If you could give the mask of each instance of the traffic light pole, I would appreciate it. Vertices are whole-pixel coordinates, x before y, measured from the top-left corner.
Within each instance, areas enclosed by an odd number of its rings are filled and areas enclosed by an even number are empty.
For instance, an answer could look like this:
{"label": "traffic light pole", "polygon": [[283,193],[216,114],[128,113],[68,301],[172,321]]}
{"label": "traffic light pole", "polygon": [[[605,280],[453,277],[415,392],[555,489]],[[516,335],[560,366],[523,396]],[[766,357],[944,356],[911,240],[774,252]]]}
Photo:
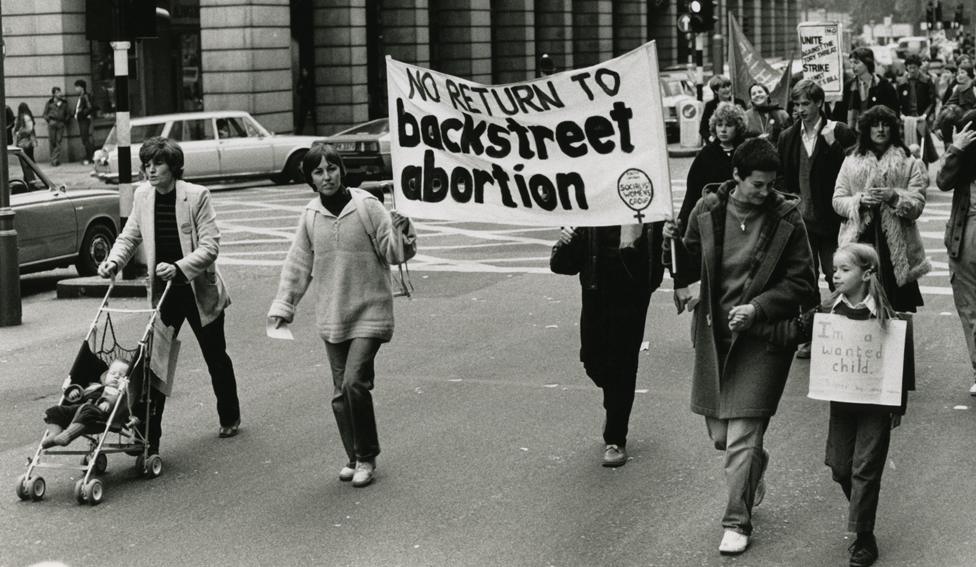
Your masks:
{"label": "traffic light pole", "polygon": [[704,86],[703,75],[703,66],[704,60],[703,58],[705,33],[694,33],[695,41],[695,62],[697,69],[697,86],[696,84],[697,97],[699,101],[703,101]]}
{"label": "traffic light pole", "polygon": [[[9,166],[6,145],[11,141],[5,140],[0,152],[0,326],[12,326],[22,324],[22,310],[20,289],[17,233],[14,224],[15,213],[10,205]],[[2,13],[0,13],[0,105],[5,106],[5,74],[4,70],[5,46],[3,39]],[[6,112],[0,112],[0,136],[6,136]]]}

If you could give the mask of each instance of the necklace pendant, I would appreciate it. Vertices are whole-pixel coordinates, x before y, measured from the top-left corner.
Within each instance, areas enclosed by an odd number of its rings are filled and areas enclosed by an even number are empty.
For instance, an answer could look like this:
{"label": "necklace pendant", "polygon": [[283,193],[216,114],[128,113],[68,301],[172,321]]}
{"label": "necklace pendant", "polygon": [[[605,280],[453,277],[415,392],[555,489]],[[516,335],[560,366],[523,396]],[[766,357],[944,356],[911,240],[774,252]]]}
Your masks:
{"label": "necklace pendant", "polygon": [[747,231],[746,230],[746,226],[744,222],[740,221],[740,230],[743,232]]}

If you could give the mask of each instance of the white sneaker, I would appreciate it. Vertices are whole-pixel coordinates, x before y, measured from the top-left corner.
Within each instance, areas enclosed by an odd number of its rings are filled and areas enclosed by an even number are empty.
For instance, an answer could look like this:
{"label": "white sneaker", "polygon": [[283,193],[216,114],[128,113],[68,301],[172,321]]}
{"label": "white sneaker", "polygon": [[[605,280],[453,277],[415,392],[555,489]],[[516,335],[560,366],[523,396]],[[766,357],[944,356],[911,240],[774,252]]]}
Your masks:
{"label": "white sneaker", "polygon": [[975,383],[970,387],[969,392],[969,394],[972,396],[976,397],[976,383]]}
{"label": "white sneaker", "polygon": [[339,480],[343,482],[348,482],[353,480],[355,473],[355,463],[349,462],[344,465],[341,469],[339,473]]}
{"label": "white sneaker", "polygon": [[375,464],[371,462],[363,462],[357,461],[355,471],[352,480],[352,485],[355,487],[364,487],[372,483],[374,479],[375,468]]}
{"label": "white sneaker", "polygon": [[726,529],[719,547],[720,554],[727,555],[735,555],[743,553],[749,545],[749,536],[742,534],[731,529]]}

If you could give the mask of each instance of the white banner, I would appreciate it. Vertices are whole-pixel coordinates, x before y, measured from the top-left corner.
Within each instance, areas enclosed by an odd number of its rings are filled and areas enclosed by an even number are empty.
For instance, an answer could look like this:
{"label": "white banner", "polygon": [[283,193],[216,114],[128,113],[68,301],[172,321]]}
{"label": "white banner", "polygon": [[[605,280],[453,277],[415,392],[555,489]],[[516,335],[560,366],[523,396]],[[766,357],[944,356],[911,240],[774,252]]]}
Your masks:
{"label": "white banner", "polygon": [[877,320],[852,320],[840,315],[826,314],[816,314],[814,320],[808,397],[815,399],[892,406],[899,406],[901,402],[907,327],[907,322],[903,320],[888,320],[887,329],[882,329]]}
{"label": "white banner", "polygon": [[670,177],[655,45],[651,42],[618,58],[587,68],[568,71],[525,82],[491,86],[484,85],[387,58],[392,165],[396,207],[401,213],[418,218],[545,226],[606,226],[658,221],[672,216]]}
{"label": "white banner", "polygon": [[801,50],[804,79],[810,79],[819,85],[824,91],[828,99],[839,99],[843,94],[843,55],[841,50],[842,40],[840,24],[829,22],[804,22],[797,25],[797,29]]}

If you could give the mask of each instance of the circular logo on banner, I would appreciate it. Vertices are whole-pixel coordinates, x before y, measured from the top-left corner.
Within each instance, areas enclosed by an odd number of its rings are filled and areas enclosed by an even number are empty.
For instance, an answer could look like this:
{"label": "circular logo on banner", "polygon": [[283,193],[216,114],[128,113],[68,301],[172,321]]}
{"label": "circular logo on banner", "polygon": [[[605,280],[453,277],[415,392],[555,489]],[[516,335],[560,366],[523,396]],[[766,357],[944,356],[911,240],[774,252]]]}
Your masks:
{"label": "circular logo on banner", "polygon": [[643,222],[643,210],[649,207],[654,197],[653,185],[648,175],[640,169],[631,168],[624,171],[618,179],[617,188],[618,195],[627,207],[636,212],[635,217],[639,224]]}

